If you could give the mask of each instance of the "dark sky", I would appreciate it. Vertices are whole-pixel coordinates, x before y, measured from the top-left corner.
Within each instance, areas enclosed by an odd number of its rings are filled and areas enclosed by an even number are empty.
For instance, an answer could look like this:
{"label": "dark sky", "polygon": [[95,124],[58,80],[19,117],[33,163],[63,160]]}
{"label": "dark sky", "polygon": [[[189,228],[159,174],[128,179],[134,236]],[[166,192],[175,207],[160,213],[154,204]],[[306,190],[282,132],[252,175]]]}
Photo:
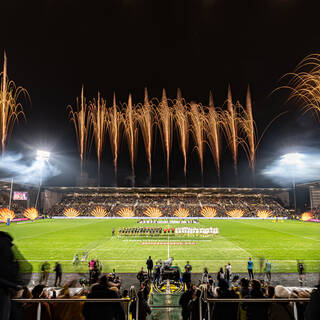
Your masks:
{"label": "dark sky", "polygon": [[[166,88],[169,97],[175,97],[178,86],[186,99],[207,103],[209,89],[213,91],[216,104],[221,106],[226,98],[227,84],[231,84],[234,99],[244,103],[246,88],[249,82],[252,90],[254,113],[260,132],[275,115],[286,110],[290,110],[270,128],[260,146],[257,163],[257,186],[271,186],[272,182],[264,179],[260,174],[265,165],[288,150],[301,150],[305,148],[319,148],[319,126],[311,114],[302,116],[297,105],[285,103],[288,92],[280,91],[270,95],[273,90],[280,85],[279,78],[292,70],[302,58],[311,53],[320,52],[319,11],[315,8],[316,1],[283,0],[257,1],[196,0],[184,1],[180,0],[158,1],[147,0],[65,1],[44,0],[38,1],[26,1],[10,0],[0,4],[1,62],[3,57],[3,49],[7,51],[9,77],[27,89],[33,104],[24,106],[28,122],[16,126],[8,146],[8,151],[30,153],[38,148],[50,149],[62,171],[61,175],[46,181],[52,185],[74,185],[74,177],[79,171],[79,160],[73,128],[67,117],[66,106],[75,102],[84,83],[87,98],[93,98],[99,90],[111,104],[112,92],[116,92],[118,100],[126,102],[129,91],[133,94],[133,101],[137,102],[143,100],[143,87],[148,86],[150,96],[160,97],[162,88]],[[158,143],[153,155],[154,169],[154,185],[165,184],[165,172],[161,148]],[[183,185],[182,161],[180,154],[174,151],[172,164],[172,185]],[[110,186],[114,183],[111,155],[108,144],[103,159],[103,183]],[[126,149],[123,145],[120,161],[120,185],[129,184],[130,169]],[[189,152],[189,185],[200,185],[199,170],[196,154]],[[234,184],[230,152],[223,151],[223,185]],[[205,186],[216,185],[216,175],[210,154],[206,149],[205,168]],[[147,180],[145,156],[141,145],[137,167],[137,185],[145,185]],[[240,186],[250,186],[249,173],[243,152],[239,156],[240,176]],[[87,166],[91,177],[96,175],[95,153],[93,149]]]}

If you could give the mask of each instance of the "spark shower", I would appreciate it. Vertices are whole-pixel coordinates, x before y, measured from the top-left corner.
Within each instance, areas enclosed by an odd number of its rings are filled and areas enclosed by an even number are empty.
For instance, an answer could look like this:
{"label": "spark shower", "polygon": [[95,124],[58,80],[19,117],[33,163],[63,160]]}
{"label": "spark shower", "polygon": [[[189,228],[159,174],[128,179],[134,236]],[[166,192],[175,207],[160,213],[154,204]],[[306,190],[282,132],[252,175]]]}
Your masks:
{"label": "spark shower", "polygon": [[117,103],[115,93],[112,102],[108,107],[105,99],[99,94],[87,103],[84,94],[84,90],[82,86],[81,97],[77,101],[75,107],[68,105],[69,116],[74,125],[80,154],[81,167],[81,176],[83,172],[83,163],[94,140],[98,163],[98,184],[100,184],[101,169],[101,159],[105,145],[106,138],[108,134],[113,157],[114,173],[117,182],[119,155],[121,151],[120,147],[122,141],[126,141],[129,154],[132,174],[132,186],[135,186],[135,162],[137,157],[139,132],[141,132],[147,160],[149,180],[150,186],[152,179],[152,153],[156,133],[160,134],[165,159],[168,187],[170,183],[170,160],[173,138],[176,137],[184,162],[183,170],[186,185],[187,183],[187,167],[189,147],[193,141],[193,150],[197,153],[200,165],[202,182],[204,170],[203,164],[205,149],[207,145],[217,172],[218,184],[220,184],[221,164],[221,152],[224,140],[232,155],[234,171],[237,180],[237,166],[239,145],[244,149],[254,180],[257,145],[259,145],[255,123],[253,116],[250,90],[248,86],[245,108],[239,102],[233,103],[230,85],[228,91],[228,97],[226,101],[227,108],[215,107],[212,93],[210,91],[208,105],[194,102],[187,102],[182,96],[181,90],[178,89],[176,99],[169,99],[164,88],[160,100],[156,98],[149,99],[148,92],[145,87],[144,102],[134,104],[130,93],[127,103]]}

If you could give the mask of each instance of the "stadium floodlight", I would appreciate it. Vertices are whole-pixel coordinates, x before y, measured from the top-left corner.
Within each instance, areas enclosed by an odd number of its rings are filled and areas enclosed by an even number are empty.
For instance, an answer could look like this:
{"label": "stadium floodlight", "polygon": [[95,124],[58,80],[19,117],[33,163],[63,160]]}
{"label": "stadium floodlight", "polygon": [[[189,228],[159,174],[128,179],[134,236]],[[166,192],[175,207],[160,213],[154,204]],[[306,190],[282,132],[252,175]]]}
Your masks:
{"label": "stadium floodlight", "polygon": [[288,153],[282,156],[280,162],[281,160],[281,163],[288,167],[289,171],[291,171],[293,192],[294,207],[295,213],[297,208],[296,193],[296,186],[295,177],[297,168],[302,166],[303,164],[302,160],[304,156],[303,154],[299,153],[295,152],[297,153]]}
{"label": "stadium floodlight", "polygon": [[38,161],[48,161],[50,157],[50,152],[42,150],[37,150],[37,154],[36,159]]}
{"label": "stadium floodlight", "polygon": [[304,155],[296,152],[297,153],[288,153],[282,156],[280,161],[284,164],[290,166],[295,166],[293,167],[299,166],[302,164],[302,160],[304,157]]}

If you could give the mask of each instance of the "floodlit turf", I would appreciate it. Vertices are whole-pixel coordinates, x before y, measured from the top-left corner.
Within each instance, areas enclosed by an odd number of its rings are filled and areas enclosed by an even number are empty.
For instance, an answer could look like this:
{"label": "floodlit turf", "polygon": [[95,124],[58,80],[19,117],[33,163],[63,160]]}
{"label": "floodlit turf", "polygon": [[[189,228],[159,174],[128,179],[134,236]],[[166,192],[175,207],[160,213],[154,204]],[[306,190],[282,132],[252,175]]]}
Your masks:
{"label": "floodlit turf", "polygon": [[[192,265],[194,272],[202,272],[204,266],[208,267],[210,272],[215,272],[220,267],[231,261],[233,271],[245,272],[249,255],[253,258],[255,271],[259,271],[260,258],[264,257],[272,261],[272,272],[296,272],[297,259],[304,260],[308,272],[319,272],[320,258],[320,224],[296,221],[287,221],[274,223],[270,220],[202,220],[199,224],[187,225],[194,227],[218,227],[221,233],[216,237],[185,237],[176,241],[195,241],[195,245],[170,245],[170,254],[179,266],[184,266],[188,259]],[[125,237],[111,236],[112,226],[118,231],[119,226],[124,227],[140,226],[136,220],[123,219],[103,220],[98,219],[70,220],[59,220],[51,219],[22,224],[13,223],[8,227],[1,223],[0,230],[9,232],[14,238],[15,243],[25,257],[33,266],[33,272],[39,272],[41,261],[48,260],[54,267],[54,261],[62,262],[64,272],[78,272],[87,271],[87,263],[83,263],[77,268],[73,267],[71,262],[75,253],[79,253],[80,259],[83,252],[89,252],[89,258],[93,257],[101,260],[103,265],[103,271],[108,272],[115,268],[117,272],[137,272],[141,266],[145,267],[146,258],[151,255],[154,260],[167,258],[168,252],[168,245],[142,245],[142,241],[156,241],[159,237]],[[175,235],[170,237],[170,241],[175,241]],[[161,237],[165,241],[167,236]],[[149,223],[143,226],[151,226]],[[173,227],[179,227],[175,223]]]}

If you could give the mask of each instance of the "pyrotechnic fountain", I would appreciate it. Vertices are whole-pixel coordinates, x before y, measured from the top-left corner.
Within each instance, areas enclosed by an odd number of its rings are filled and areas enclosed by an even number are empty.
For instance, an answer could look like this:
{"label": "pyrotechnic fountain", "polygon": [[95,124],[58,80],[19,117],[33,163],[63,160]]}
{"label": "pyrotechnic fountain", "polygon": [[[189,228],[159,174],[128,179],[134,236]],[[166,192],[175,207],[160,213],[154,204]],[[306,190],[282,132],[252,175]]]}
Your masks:
{"label": "pyrotechnic fountain", "polygon": [[132,186],[135,186],[135,162],[137,147],[138,132],[136,114],[135,110],[133,109],[132,102],[132,97],[130,93],[129,95],[128,102],[125,107],[124,115],[123,116],[123,123],[124,127],[125,135],[127,139],[128,146],[130,158],[132,173]]}
{"label": "pyrotechnic fountain", "polygon": [[220,161],[221,139],[220,135],[221,125],[221,111],[216,109],[214,106],[213,98],[211,90],[209,96],[209,101],[208,112],[206,116],[206,134],[209,148],[213,157],[217,172],[218,180],[218,184],[220,187]]}
{"label": "pyrotechnic fountain", "polygon": [[86,105],[86,100],[84,96],[84,88],[83,85],[81,91],[80,106],[79,103],[78,98],[77,98],[75,111],[72,106],[68,105],[70,120],[73,122],[76,134],[76,137],[78,142],[78,146],[80,154],[80,175],[83,176],[83,163],[86,157],[88,150],[88,146],[90,145],[91,133],[91,120],[87,104]]}
{"label": "pyrotechnic fountain", "polygon": [[153,131],[153,112],[152,107],[149,101],[148,96],[147,88],[145,88],[144,104],[139,104],[137,108],[137,117],[140,127],[144,143],[146,153],[148,161],[149,171],[149,178],[150,184],[151,186],[152,176],[152,153]]}
{"label": "pyrotechnic fountain", "polygon": [[162,95],[162,99],[157,109],[158,123],[159,128],[163,147],[165,151],[166,157],[167,179],[167,184],[169,187],[170,181],[170,156],[172,144],[172,132],[173,118],[173,114],[171,108],[169,107],[165,89],[163,89]]}
{"label": "pyrotechnic fountain", "polygon": [[116,184],[117,186],[117,179],[118,173],[117,175],[118,157],[121,138],[122,124],[122,116],[116,104],[116,97],[114,92],[113,100],[113,104],[112,108],[108,110],[107,117],[108,125],[107,123],[107,128],[109,135],[110,144],[113,155],[114,172]]}
{"label": "pyrotechnic fountain", "polygon": [[199,158],[201,173],[201,183],[203,186],[203,164],[204,146],[205,120],[205,116],[203,108],[200,104],[192,103],[191,104],[190,114],[191,124],[191,130],[193,137],[194,142],[196,151],[197,151]]}
{"label": "pyrotechnic fountain", "polygon": [[17,88],[14,82],[9,80],[7,74],[7,59],[5,51],[4,53],[4,57],[3,72],[1,73],[0,96],[0,104],[1,108],[0,111],[1,133],[1,140],[2,156],[4,156],[7,139],[11,132],[13,128],[16,121],[18,121],[20,116],[25,117],[23,110],[22,104],[18,102],[21,94],[23,94],[27,97],[28,95],[27,90],[20,86]]}
{"label": "pyrotechnic fountain", "polygon": [[183,98],[180,89],[178,89],[176,102],[174,105],[174,115],[175,125],[177,129],[178,135],[180,142],[180,146],[184,161],[184,172],[185,186],[187,183],[186,179],[187,175],[187,155],[189,144],[189,121],[188,116],[187,107]]}
{"label": "pyrotechnic fountain", "polygon": [[98,168],[98,186],[100,186],[101,170],[101,159],[102,153],[104,146],[104,142],[107,129],[107,112],[106,103],[104,99],[100,98],[100,94],[98,91],[98,96],[97,100],[93,100],[90,105],[90,114],[93,128],[93,132],[95,140],[97,154]]}

